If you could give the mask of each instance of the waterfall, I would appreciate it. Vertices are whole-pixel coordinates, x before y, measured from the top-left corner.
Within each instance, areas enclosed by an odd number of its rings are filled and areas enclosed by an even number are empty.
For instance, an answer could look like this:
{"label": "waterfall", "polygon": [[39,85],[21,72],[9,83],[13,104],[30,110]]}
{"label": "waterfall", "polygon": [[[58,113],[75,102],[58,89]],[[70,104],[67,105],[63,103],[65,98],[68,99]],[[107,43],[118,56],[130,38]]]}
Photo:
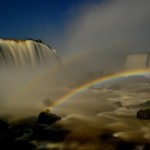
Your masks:
{"label": "waterfall", "polygon": [[[45,93],[49,88],[51,86],[55,87],[52,83],[53,80],[51,79],[58,70],[61,70],[61,63],[59,55],[55,49],[53,49],[49,46],[40,42],[41,41],[27,40],[20,40],[0,39],[0,108],[1,108],[0,112],[9,110],[5,108],[8,107],[12,109],[28,108],[32,106],[34,110],[35,109],[42,103],[41,101],[46,97],[47,99],[47,95]],[[29,93],[20,98],[18,95],[24,91],[29,87],[35,84],[38,85],[33,87],[35,88],[31,88]],[[43,75],[48,72],[49,76],[45,78],[44,79],[45,76],[42,78]],[[34,108],[33,105],[37,105]],[[38,93],[42,93],[41,95]],[[39,98],[37,95],[39,94]]]}
{"label": "waterfall", "polygon": [[127,70],[130,69],[145,69],[149,67],[149,53],[141,53],[137,54],[130,54],[127,56],[126,63],[125,65]]}
{"label": "waterfall", "polygon": [[52,49],[48,46],[47,45],[40,42],[35,41],[31,40],[10,40],[0,39],[0,65],[6,67],[6,66],[21,67],[21,68],[26,66],[34,68],[35,67],[41,65],[48,65],[48,66],[55,63],[60,63],[58,55],[56,51]]}

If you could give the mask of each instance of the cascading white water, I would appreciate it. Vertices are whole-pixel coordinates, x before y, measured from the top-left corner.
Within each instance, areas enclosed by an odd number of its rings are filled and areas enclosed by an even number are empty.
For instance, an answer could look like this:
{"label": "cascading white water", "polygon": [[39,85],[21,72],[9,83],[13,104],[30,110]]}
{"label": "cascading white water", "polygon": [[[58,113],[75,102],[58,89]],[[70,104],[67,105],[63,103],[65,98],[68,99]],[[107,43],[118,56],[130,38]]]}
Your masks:
{"label": "cascading white water", "polygon": [[[20,40],[0,39],[0,109],[1,107],[0,114],[2,111],[8,113],[8,110],[11,110],[11,115],[12,113],[12,109],[17,110],[13,112],[15,113],[18,109],[22,108],[21,110],[25,108],[25,109],[29,109],[30,106],[34,110],[40,107],[39,103],[42,104],[42,100],[46,97],[47,99],[47,95],[45,94],[45,90],[47,90],[51,89],[50,86],[54,86],[54,84],[52,84],[52,74],[56,71],[57,73],[57,70],[61,69],[61,61],[59,55],[56,50],[52,49],[48,45],[44,44],[39,41],[29,40]],[[49,73],[49,77],[45,80],[43,79],[40,83],[30,90],[28,94],[26,94],[20,98],[18,95],[23,92],[26,88],[34,83],[34,81],[38,80],[41,76],[47,72],[48,71]],[[38,94],[41,92],[43,94]]]}
{"label": "cascading white water", "polygon": [[50,65],[54,63],[58,63],[58,59],[59,59],[58,55],[55,50],[52,49],[48,46],[42,43],[31,40],[10,40],[0,39],[0,65],[3,66],[9,66],[18,67],[20,66],[21,68],[25,66],[31,67],[33,68],[40,65]]}
{"label": "cascading white water", "polygon": [[133,69],[145,69],[149,67],[149,53],[140,53],[138,54],[129,54],[127,57],[125,65],[127,70],[130,69],[128,70]]}

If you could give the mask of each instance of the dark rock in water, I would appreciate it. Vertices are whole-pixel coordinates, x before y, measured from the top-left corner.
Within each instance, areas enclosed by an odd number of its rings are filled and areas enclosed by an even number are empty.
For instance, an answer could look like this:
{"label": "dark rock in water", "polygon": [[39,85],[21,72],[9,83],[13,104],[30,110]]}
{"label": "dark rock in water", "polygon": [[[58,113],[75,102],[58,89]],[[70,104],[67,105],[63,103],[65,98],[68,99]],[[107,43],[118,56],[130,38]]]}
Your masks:
{"label": "dark rock in water", "polygon": [[69,130],[63,128],[62,126],[54,124],[57,121],[61,119],[62,118],[54,114],[50,113],[50,111],[48,110],[44,112],[40,112],[38,120],[35,126],[34,125],[33,131],[32,138],[36,140],[40,140],[42,141],[46,140],[50,141],[59,142],[64,140],[66,135],[69,133]]}
{"label": "dark rock in water", "polygon": [[12,133],[13,137],[13,139],[19,140],[22,141],[29,141],[31,139],[32,133],[33,128],[37,121],[37,117],[27,117],[29,118],[25,118],[11,123],[10,129]]}
{"label": "dark rock in water", "polygon": [[31,117],[13,122],[9,122],[9,124],[1,119],[0,120],[0,149],[5,150],[13,149],[16,150],[35,150],[36,148],[37,147],[30,142],[34,140],[41,141],[48,141],[59,142],[64,141],[67,134],[71,132],[62,126],[57,124],[53,124],[57,121],[61,119],[60,117],[56,115],[49,112],[50,111],[40,112],[38,119],[36,118],[38,117]]}
{"label": "dark rock in water", "polygon": [[110,89],[117,90],[122,89],[122,88],[119,84],[115,84],[111,86]]}
{"label": "dark rock in water", "polygon": [[150,108],[147,108],[143,110],[139,110],[137,113],[137,117],[141,119],[150,119]]}
{"label": "dark rock in water", "polygon": [[[99,136],[99,137],[101,144],[100,149],[104,149],[107,147],[105,147],[106,145],[111,147],[110,148],[111,150],[113,146],[113,149],[118,150],[135,150],[135,146],[131,143],[123,140],[119,138],[114,137],[112,134],[113,133],[108,133],[110,132],[106,133],[105,133]],[[109,149],[109,147],[106,148]]]}
{"label": "dark rock in water", "polygon": [[7,123],[0,119],[0,140],[3,139],[11,139],[12,137],[11,133],[8,126],[8,123]]}
{"label": "dark rock in water", "polygon": [[140,107],[150,107],[150,101],[147,101],[143,103],[138,105]]}
{"label": "dark rock in water", "polygon": [[9,130],[8,129],[8,123],[7,123],[0,119],[0,132],[5,131]]}
{"label": "dark rock in water", "polygon": [[118,141],[116,144],[116,150],[135,150],[135,146],[131,143],[129,143],[125,141]]}
{"label": "dark rock in water", "polygon": [[148,143],[146,143],[144,148],[142,149],[145,150],[150,150],[150,144]]}
{"label": "dark rock in water", "polygon": [[34,144],[19,141],[13,140],[0,140],[0,149],[3,150],[35,150],[36,147],[33,145]]}
{"label": "dark rock in water", "polygon": [[52,124],[57,121],[61,119],[62,118],[54,114],[50,113],[50,111],[48,110],[44,112],[41,112],[39,115],[39,117],[37,123],[38,124]]}
{"label": "dark rock in water", "polygon": [[[12,125],[5,122],[0,119],[0,149],[3,150],[7,150],[11,149],[18,150],[34,150],[35,148],[36,147],[32,144],[28,142],[15,140],[14,138],[18,136],[21,136],[19,135],[18,134],[18,133],[14,131],[14,128],[11,128]],[[23,128],[21,129],[16,129],[21,132]]]}
{"label": "dark rock in water", "polygon": [[38,124],[34,127],[33,132],[33,139],[38,140],[44,141],[45,140],[56,142],[64,141],[65,137],[69,132],[69,130],[63,128],[62,126],[54,125]]}
{"label": "dark rock in water", "polygon": [[145,102],[140,104],[134,105],[129,105],[130,107],[135,108],[145,108],[143,107],[147,108],[145,107],[150,107],[150,101],[148,100]]}

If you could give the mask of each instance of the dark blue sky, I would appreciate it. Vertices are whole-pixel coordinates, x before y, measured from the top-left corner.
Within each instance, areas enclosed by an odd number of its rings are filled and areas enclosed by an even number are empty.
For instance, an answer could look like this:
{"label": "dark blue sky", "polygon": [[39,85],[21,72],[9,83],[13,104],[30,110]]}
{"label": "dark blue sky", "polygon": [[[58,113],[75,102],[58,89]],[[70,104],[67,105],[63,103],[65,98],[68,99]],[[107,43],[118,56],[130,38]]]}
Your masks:
{"label": "dark blue sky", "polygon": [[24,39],[26,38],[41,39],[47,43],[57,48],[57,44],[61,41],[62,35],[66,33],[64,32],[66,31],[69,24],[74,20],[77,15],[81,15],[79,13],[81,8],[87,5],[89,5],[101,2],[103,0],[1,0],[0,5],[0,38],[11,38]]}

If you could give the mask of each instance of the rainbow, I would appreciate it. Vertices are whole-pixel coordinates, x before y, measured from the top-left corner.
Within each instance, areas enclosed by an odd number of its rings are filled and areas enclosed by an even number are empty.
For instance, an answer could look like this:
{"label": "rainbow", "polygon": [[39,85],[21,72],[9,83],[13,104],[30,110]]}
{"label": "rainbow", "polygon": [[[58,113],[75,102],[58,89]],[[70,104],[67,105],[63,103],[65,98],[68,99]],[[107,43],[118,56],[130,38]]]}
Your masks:
{"label": "rainbow", "polygon": [[50,108],[51,109],[52,109],[68,100],[73,97],[88,89],[90,86],[95,85],[101,84],[107,82],[117,79],[122,78],[120,77],[124,77],[127,76],[125,77],[136,75],[143,75],[150,74],[150,69],[143,69],[141,70],[136,70],[126,71],[120,72],[113,74],[106,75],[93,80],[86,83],[74,89],[70,92],[61,96],[61,97],[56,100]]}

